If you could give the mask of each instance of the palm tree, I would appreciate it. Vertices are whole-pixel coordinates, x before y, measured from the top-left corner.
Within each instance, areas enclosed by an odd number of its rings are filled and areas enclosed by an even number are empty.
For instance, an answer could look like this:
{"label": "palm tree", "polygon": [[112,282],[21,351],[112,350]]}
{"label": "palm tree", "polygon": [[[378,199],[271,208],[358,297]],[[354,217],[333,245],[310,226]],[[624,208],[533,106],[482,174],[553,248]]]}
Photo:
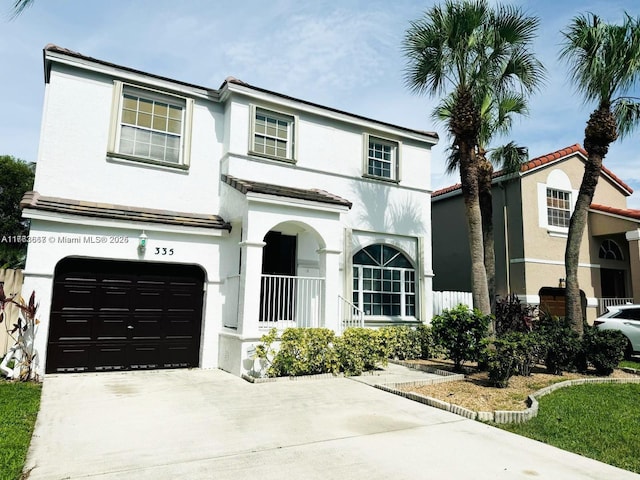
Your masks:
{"label": "palm tree", "polygon": [[[487,279],[488,290],[492,314],[495,307],[495,251],[493,229],[493,210],[492,183],[495,164],[505,174],[514,173],[520,170],[522,163],[528,159],[528,151],[525,147],[519,146],[513,142],[498,147],[488,148],[495,135],[505,135],[510,131],[514,115],[528,115],[527,99],[521,94],[510,94],[499,97],[493,96],[487,96],[482,103],[480,112],[481,124],[478,142],[475,151],[479,167],[478,185],[483,237],[484,263]],[[433,116],[436,120],[445,122],[450,119],[452,108],[452,98],[448,97],[436,109]],[[459,169],[459,150],[451,148],[446,171],[451,174]]]}
{"label": "palm tree", "polygon": [[593,13],[575,16],[566,30],[562,32],[564,39],[560,57],[568,63],[572,81],[586,103],[595,102],[597,107],[591,114],[585,129],[584,148],[589,154],[574,210],[570,220],[565,256],[566,282],[566,315],[580,334],[583,330],[583,319],[577,275],[580,246],[586,223],[588,210],[596,188],[603,162],[610,144],[620,136],[628,135],[637,127],[640,120],[640,99],[626,95],[638,84],[640,77],[640,18],[635,19],[626,14],[621,25],[605,23]]}
{"label": "palm tree", "polygon": [[405,35],[403,46],[408,62],[405,76],[407,85],[415,92],[433,95],[444,94],[451,97],[451,116],[446,123],[453,140],[453,148],[459,152],[459,169],[468,225],[471,260],[472,285],[474,306],[487,315],[491,310],[484,259],[482,224],[479,200],[479,162],[476,151],[482,126],[481,115],[482,102],[488,97],[519,92],[529,94],[538,87],[544,75],[544,70],[530,50],[538,25],[538,18],[524,15],[520,9],[510,6],[490,7],[487,0],[468,0],[460,1],[446,0],[444,6],[435,5],[420,19],[411,23]]}

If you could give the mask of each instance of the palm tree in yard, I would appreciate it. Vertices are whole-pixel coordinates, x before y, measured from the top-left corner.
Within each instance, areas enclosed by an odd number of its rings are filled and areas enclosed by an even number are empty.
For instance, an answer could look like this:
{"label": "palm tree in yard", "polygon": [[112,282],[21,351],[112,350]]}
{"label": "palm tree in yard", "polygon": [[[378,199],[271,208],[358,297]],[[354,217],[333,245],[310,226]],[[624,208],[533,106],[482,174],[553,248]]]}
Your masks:
{"label": "palm tree in yard", "polygon": [[491,310],[484,259],[483,238],[479,191],[480,160],[477,153],[482,126],[481,111],[483,103],[488,98],[497,98],[520,94],[527,95],[536,90],[544,77],[544,70],[531,51],[531,45],[538,27],[538,19],[526,15],[517,7],[502,5],[491,7],[486,0],[470,0],[458,1],[448,0],[442,5],[435,5],[420,19],[411,23],[405,35],[403,46],[407,58],[406,83],[414,92],[451,97],[451,117],[445,122],[452,137],[452,149],[458,152],[458,164],[467,219],[471,257],[471,269],[474,306],[487,315]]}
{"label": "palm tree in yard", "polygon": [[[481,126],[475,151],[479,169],[478,185],[483,237],[484,263],[487,279],[488,291],[493,313],[495,304],[495,283],[496,279],[495,264],[495,253],[493,227],[493,212],[492,183],[495,164],[505,174],[518,172],[523,162],[529,158],[527,149],[512,142],[494,148],[488,147],[496,135],[505,135],[510,131],[514,115],[528,115],[527,99],[521,94],[508,94],[499,97],[495,95],[487,96],[482,103],[480,111]],[[450,119],[452,110],[452,98],[448,97],[436,109],[433,116],[437,120],[446,122]],[[454,146],[451,150],[447,163],[447,173],[453,173],[459,169],[459,151]]]}
{"label": "palm tree in yard", "polygon": [[585,102],[596,104],[596,108],[591,114],[585,129],[584,147],[588,156],[574,211],[571,216],[565,254],[566,284],[566,315],[580,334],[583,330],[583,319],[577,275],[580,246],[587,219],[587,214],[596,188],[603,162],[610,144],[619,137],[630,134],[640,121],[640,99],[628,96],[640,79],[640,18],[634,19],[626,14],[621,25],[605,23],[596,15],[590,13],[575,17],[563,33],[564,39],[560,57],[568,63],[572,80]]}

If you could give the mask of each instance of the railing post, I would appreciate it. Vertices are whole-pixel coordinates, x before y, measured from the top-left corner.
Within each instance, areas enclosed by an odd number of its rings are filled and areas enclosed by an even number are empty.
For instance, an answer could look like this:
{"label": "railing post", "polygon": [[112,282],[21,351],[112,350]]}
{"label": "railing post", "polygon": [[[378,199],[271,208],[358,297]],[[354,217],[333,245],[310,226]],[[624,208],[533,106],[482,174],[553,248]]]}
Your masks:
{"label": "railing post", "polygon": [[340,332],[338,300],[339,292],[341,287],[340,280],[339,255],[343,252],[339,250],[332,250],[325,248],[317,251],[320,257],[320,276],[324,278],[322,298],[322,305],[320,317],[320,327],[330,328],[335,332]]}

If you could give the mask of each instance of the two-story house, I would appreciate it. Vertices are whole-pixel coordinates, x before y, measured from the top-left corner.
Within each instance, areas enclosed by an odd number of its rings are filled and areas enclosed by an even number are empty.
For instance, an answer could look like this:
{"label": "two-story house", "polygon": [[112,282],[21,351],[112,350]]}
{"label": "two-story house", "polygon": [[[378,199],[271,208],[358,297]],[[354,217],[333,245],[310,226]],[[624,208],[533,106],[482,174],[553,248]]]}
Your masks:
{"label": "two-story house", "polygon": [[[554,314],[562,315],[564,311],[564,255],[569,224],[584,171],[587,153],[579,144],[532,159],[524,164],[518,173],[510,174],[500,171],[495,173],[492,187],[496,269],[496,294],[503,296],[515,292],[523,302],[538,305]],[[590,322],[606,310],[606,306],[633,301],[640,303],[640,210],[627,209],[627,198],[633,190],[607,168],[603,167],[591,208],[581,246],[578,275],[586,318]],[[463,202],[459,184],[433,192],[432,198],[434,290],[471,290],[470,261]]]}
{"label": "two-story house", "polygon": [[25,196],[22,215],[32,221],[23,292],[35,291],[40,303],[40,326],[35,338],[39,373],[183,367],[221,368],[237,375],[253,369],[252,353],[262,334],[271,328],[323,326],[339,332],[348,325],[411,324],[430,320],[432,280],[430,177],[430,149],[437,141],[437,134],[396,126],[273,92],[228,77],[217,90],[150,74],[49,45],[44,49],[45,99],[34,191]]}

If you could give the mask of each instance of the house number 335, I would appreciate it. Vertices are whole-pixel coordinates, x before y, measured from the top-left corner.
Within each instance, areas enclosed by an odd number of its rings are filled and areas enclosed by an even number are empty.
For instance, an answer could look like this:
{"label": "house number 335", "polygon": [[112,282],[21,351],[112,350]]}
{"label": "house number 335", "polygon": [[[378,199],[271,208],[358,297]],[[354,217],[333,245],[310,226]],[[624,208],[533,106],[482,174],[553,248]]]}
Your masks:
{"label": "house number 335", "polygon": [[175,253],[173,248],[155,247],[155,251],[154,254],[156,255],[160,255],[164,256],[168,255],[171,256]]}

